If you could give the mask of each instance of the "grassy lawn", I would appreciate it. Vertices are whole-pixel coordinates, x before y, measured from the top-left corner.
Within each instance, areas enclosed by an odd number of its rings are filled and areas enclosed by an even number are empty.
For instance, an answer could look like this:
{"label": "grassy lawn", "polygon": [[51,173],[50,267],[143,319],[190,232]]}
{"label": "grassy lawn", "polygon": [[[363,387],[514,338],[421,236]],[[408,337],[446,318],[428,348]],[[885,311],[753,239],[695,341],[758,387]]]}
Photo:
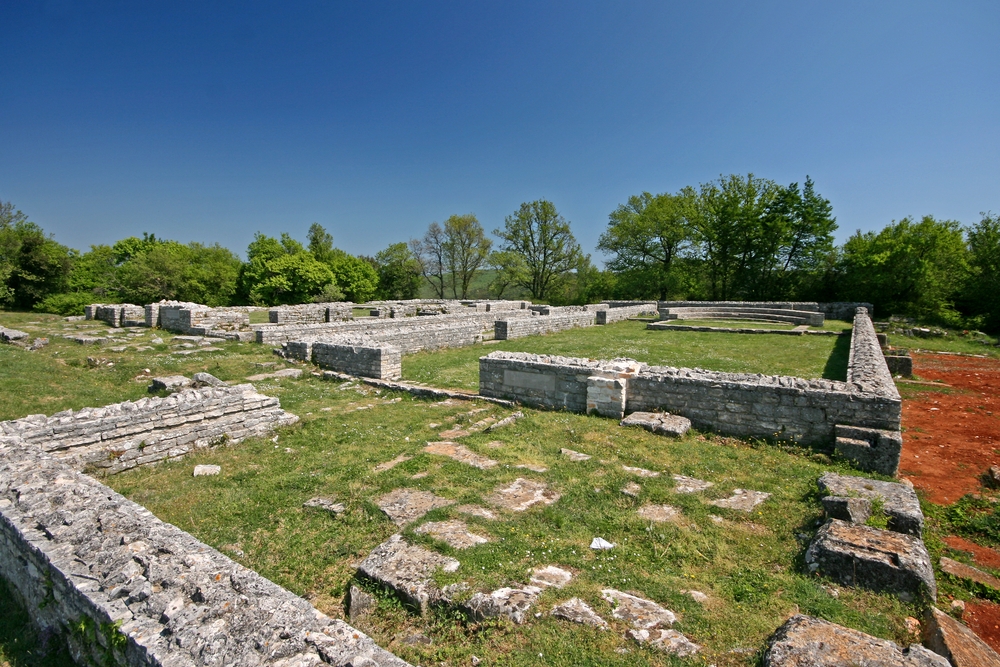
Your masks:
{"label": "grassy lawn", "polygon": [[[108,478],[103,481],[165,519],[308,600],[325,613],[341,617],[343,597],[362,558],[397,529],[374,505],[372,500],[398,487],[426,490],[457,502],[483,504],[494,489],[519,477],[542,481],[562,496],[555,504],[488,520],[459,515],[452,506],[433,511],[424,520],[461,518],[490,542],[459,552],[407,528],[409,538],[457,558],[462,565],[452,579],[468,581],[473,591],[526,582],[530,568],[554,563],[574,571],[574,579],[566,589],[545,591],[535,608],[542,615],[519,627],[506,622],[470,623],[443,609],[421,618],[381,590],[377,612],[360,626],[381,644],[415,664],[469,664],[473,655],[495,665],[665,665],[680,664],[753,665],[769,634],[796,609],[906,644],[904,618],[921,612],[889,596],[836,587],[803,572],[801,557],[822,513],[814,482],[825,470],[846,468],[815,452],[692,432],[681,440],[666,439],[598,417],[528,410],[525,418],[493,434],[474,433],[460,442],[499,465],[484,471],[421,450],[443,430],[492,416],[500,419],[512,410],[470,402],[438,403],[305,376],[256,384],[259,391],[277,397],[303,421],[272,439],[258,439]],[[223,351],[180,356],[170,334],[146,330],[121,353],[56,338],[52,332],[108,332],[103,325],[32,314],[0,313],[0,324],[51,336],[51,344],[36,353],[0,345],[0,381],[6,389],[0,419],[110,403],[145,395],[145,368],[153,375],[208,371],[225,380],[236,381],[277,360],[265,345],[222,343]],[[848,337],[782,337],[646,331],[640,323],[629,322],[504,343],[404,358],[404,373],[435,385],[475,387],[476,358],[497,348],[605,358],[628,356],[650,362],[710,368],[842,377]],[[614,587],[654,599],[681,616],[676,627],[706,648],[697,658],[684,662],[641,648],[624,637],[625,625],[615,622],[613,631],[601,632],[559,621],[546,613],[554,604],[578,595],[611,620],[599,590]],[[751,515],[708,505],[710,499],[728,497],[736,487],[774,494]],[[654,524],[637,516],[645,503],[670,504],[681,512],[675,521]],[[301,507],[304,501],[319,494],[347,504],[347,512],[338,518]],[[672,473],[693,476],[715,484],[702,493],[676,494]],[[193,478],[191,469],[200,462],[221,465],[221,476]],[[17,641],[0,639],[0,659],[16,663]],[[609,552],[593,552],[587,547],[595,536],[618,545]],[[403,453],[413,458],[378,474],[374,467]],[[574,463],[559,453],[563,446],[594,457]],[[640,478],[622,469],[626,465],[660,472],[658,477]],[[637,499],[620,493],[630,481],[642,486]],[[694,589],[710,596],[703,605],[680,591]],[[408,641],[417,632],[431,638],[431,644]],[[543,466],[545,473],[522,469],[521,465]]]}
{"label": "grassy lawn", "polygon": [[848,336],[780,336],[734,334],[721,332],[649,331],[642,322],[625,321],[606,326],[596,326],[541,336],[535,336],[464,348],[414,354],[403,357],[403,379],[438,386],[474,390],[478,389],[478,358],[494,350],[516,351],[602,359],[627,357],[651,364],[701,368],[720,371],[786,375],[809,378],[845,379],[850,340]]}

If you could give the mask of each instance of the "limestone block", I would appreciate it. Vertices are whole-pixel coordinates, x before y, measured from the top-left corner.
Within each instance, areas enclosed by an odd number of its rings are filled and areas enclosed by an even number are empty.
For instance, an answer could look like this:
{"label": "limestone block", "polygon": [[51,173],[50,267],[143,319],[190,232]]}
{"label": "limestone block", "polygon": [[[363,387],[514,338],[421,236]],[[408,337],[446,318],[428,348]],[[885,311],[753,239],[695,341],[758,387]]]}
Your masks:
{"label": "limestone block", "polygon": [[853,667],[857,665],[869,665],[883,667],[950,667],[948,661],[919,645],[913,645],[905,649],[890,641],[881,639],[823,620],[799,614],[792,617],[776,630],[769,640],[763,661],[764,667]]}
{"label": "limestone block", "polygon": [[153,378],[148,388],[149,392],[153,393],[165,390],[178,390],[190,386],[193,382],[185,376],[175,375],[177,376],[166,376]]}
{"label": "limestone block", "polygon": [[867,428],[837,424],[835,428],[836,437],[835,449],[838,454],[851,460],[861,469],[893,476],[897,474],[902,447],[902,437],[898,430],[892,431],[883,429]]}
{"label": "limestone block", "polygon": [[608,623],[602,618],[585,602],[579,598],[574,597],[567,601],[552,608],[551,614],[556,617],[561,619],[580,624],[587,625],[604,629],[608,628]]}
{"label": "limestone block", "polygon": [[682,436],[691,428],[691,421],[684,417],[667,413],[634,412],[620,421],[621,426],[638,426],[657,434],[678,437]]}
{"label": "limestone block", "polygon": [[880,498],[884,512],[888,518],[888,529],[920,537],[922,533],[924,519],[917,496],[912,488],[900,483],[888,482],[827,472],[819,478],[818,483],[821,493],[826,494],[823,503],[829,517],[857,523],[865,523],[870,513],[871,501]]}
{"label": "limestone block", "polygon": [[937,590],[929,555],[921,539],[909,535],[846,522],[831,518],[817,533],[806,553],[805,562],[810,572],[818,572],[835,580],[844,585],[857,586],[894,593],[903,599],[913,600],[925,596],[935,600]]}
{"label": "limestone block", "polygon": [[434,581],[433,575],[439,569],[445,572],[455,572],[460,566],[459,561],[439,554],[422,547],[408,544],[400,534],[395,534],[372,551],[359,567],[358,571],[360,575],[392,589],[406,601],[426,612],[430,604],[446,600],[446,596]]}
{"label": "limestone block", "polygon": [[533,586],[505,587],[488,594],[480,592],[476,593],[467,601],[460,606],[474,620],[478,621],[490,618],[505,617],[517,624],[523,624],[529,617],[529,612],[543,589]]}
{"label": "limestone block", "polygon": [[618,419],[623,419],[625,407],[627,386],[627,378],[610,378],[599,376],[589,376],[587,380],[587,413]]}
{"label": "limestone block", "polygon": [[976,568],[943,556],[938,563],[942,571],[951,576],[971,582],[987,589],[994,595],[1000,593],[1000,579],[993,576]]}
{"label": "limestone block", "polygon": [[934,607],[929,607],[926,614],[924,627],[925,643],[931,650],[949,660],[954,667],[1000,667],[1000,656],[988,645],[967,627],[955,619]]}

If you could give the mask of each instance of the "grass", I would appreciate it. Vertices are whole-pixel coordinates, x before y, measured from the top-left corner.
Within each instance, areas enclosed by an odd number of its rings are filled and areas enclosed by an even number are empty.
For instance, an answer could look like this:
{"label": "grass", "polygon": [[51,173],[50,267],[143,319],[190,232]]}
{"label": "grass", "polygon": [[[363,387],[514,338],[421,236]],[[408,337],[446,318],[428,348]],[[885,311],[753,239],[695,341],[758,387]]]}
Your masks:
{"label": "grass", "polygon": [[[508,409],[465,402],[441,404],[355,385],[326,382],[307,374],[300,379],[257,383],[261,392],[280,397],[283,406],[303,418],[298,425],[280,431],[277,442],[262,438],[107,478],[105,482],[166,520],[310,601],[323,612],[341,617],[343,597],[361,558],[396,530],[372,500],[397,487],[425,489],[460,503],[480,503],[499,486],[521,476],[544,481],[562,495],[557,503],[493,521],[464,517],[474,532],[490,536],[491,542],[460,552],[406,529],[409,538],[460,559],[460,576],[478,591],[524,582],[531,567],[558,563],[577,575],[566,589],[544,593],[536,608],[542,613],[558,602],[578,595],[609,619],[600,589],[612,586],[657,600],[680,615],[678,628],[706,647],[702,659],[718,665],[753,665],[766,637],[795,609],[898,641],[905,641],[905,617],[920,611],[889,596],[843,588],[835,598],[823,581],[803,573],[803,549],[822,517],[814,480],[826,470],[848,470],[813,451],[691,432],[681,440],[665,439],[597,417],[525,409],[526,418],[494,434],[474,433],[461,443],[500,464],[485,472],[421,450],[444,429],[510,413]],[[220,352],[178,356],[170,334],[146,330],[122,352],[70,342],[52,333],[108,333],[104,325],[33,314],[0,313],[0,324],[51,337],[50,345],[35,353],[0,345],[0,382],[9,389],[0,408],[0,419],[110,403],[145,395],[147,376],[205,371],[234,382],[276,361],[267,347],[227,341]],[[403,369],[411,375],[418,370],[434,385],[467,383],[468,364],[492,349],[515,349],[604,358],[628,356],[656,363],[817,375],[842,373],[846,337],[781,337],[645,331],[639,323],[627,322],[488,346],[406,357]],[[384,591],[377,591],[378,610],[362,627],[382,645],[415,664],[468,664],[473,655],[500,665],[668,665],[684,663],[638,647],[625,638],[623,624],[606,633],[570,625],[543,614],[521,627],[505,622],[470,623],[443,609],[421,618]],[[727,496],[737,487],[773,493],[752,515],[711,507],[706,501]],[[639,519],[636,509],[646,502],[673,504],[683,515],[678,522],[655,524]],[[715,483],[707,492],[688,495],[675,494],[671,473],[695,476]],[[304,501],[319,494],[347,504],[347,513],[337,518],[301,507]],[[202,462],[223,467],[219,477],[191,477],[192,467]],[[619,545],[609,552],[592,552],[587,546],[596,535]],[[413,457],[389,471],[374,473],[374,467],[403,453]],[[623,464],[659,471],[659,478],[639,478],[623,471]],[[593,455],[590,461],[573,463],[559,453],[563,447]],[[0,655],[14,663],[17,645],[0,639]],[[632,480],[643,486],[638,500],[619,493]],[[460,517],[450,506],[428,514],[426,520]],[[711,599],[703,606],[680,591],[704,591]],[[430,645],[405,641],[418,632],[433,639]],[[23,635],[24,618],[13,621],[14,637]],[[545,474],[515,467],[526,464],[546,466]]]}
{"label": "grass", "polygon": [[414,354],[403,358],[403,379],[444,387],[474,390],[478,388],[478,358],[494,350],[516,351],[604,359],[628,357],[650,364],[701,368],[718,371],[775,374],[810,378],[845,379],[850,340],[848,336],[822,336],[780,337],[710,332],[664,331],[647,330],[642,322],[625,321],[610,325],[584,328],[542,336],[535,336],[464,348]]}
{"label": "grass", "polygon": [[996,358],[1000,356],[1000,341],[997,337],[975,332],[953,329],[934,328],[948,333],[944,336],[922,337],[904,335],[903,330],[910,329],[912,325],[902,326],[892,322],[888,327],[887,335],[890,345],[894,347],[914,351],[948,352],[963,354],[983,355]]}

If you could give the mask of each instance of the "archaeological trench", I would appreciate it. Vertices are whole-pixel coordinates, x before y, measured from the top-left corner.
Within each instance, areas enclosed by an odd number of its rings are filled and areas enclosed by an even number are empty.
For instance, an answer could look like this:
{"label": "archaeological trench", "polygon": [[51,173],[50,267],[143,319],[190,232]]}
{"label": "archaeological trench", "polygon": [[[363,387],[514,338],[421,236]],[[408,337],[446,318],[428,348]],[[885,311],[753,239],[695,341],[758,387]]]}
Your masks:
{"label": "archaeological trench", "polygon": [[[88,473],[112,474],[216,445],[264,435],[299,420],[250,384],[228,385],[207,374],[156,379],[157,395],[113,405],[0,422],[0,572],[36,625],[61,638],[79,664],[148,665],[390,666],[406,664],[344,621],[325,616],[306,602],[109,489]],[[738,437],[791,441],[806,446],[831,447],[861,470],[894,477],[899,465],[901,400],[892,377],[909,359],[887,359],[871,320],[869,303],[610,302],[582,307],[537,306],[525,301],[416,301],[313,304],[266,309],[209,307],[188,303],[89,305],[85,317],[115,327],[158,327],[202,342],[226,339],[271,346],[286,359],[315,364],[332,378],[349,378],[425,396],[471,396],[400,383],[402,355],[613,323],[645,316],[650,329],[715,329],[683,325],[684,319],[748,320],[740,334],[839,335],[816,327],[827,318],[853,320],[846,381],[717,372],[647,365],[629,359],[597,360],[497,351],[479,358],[479,400],[600,415],[671,437],[692,427]],[[894,593],[905,600],[936,598],[934,571],[922,538],[924,519],[912,486],[827,472],[817,482],[827,519],[806,549],[805,568],[844,585]],[[374,549],[358,567],[358,576],[386,586],[415,607],[453,604],[472,619],[503,617],[520,624],[542,611],[569,622],[607,628],[606,615],[629,623],[634,641],[679,656],[697,655],[699,644],[670,627],[677,616],[651,599],[609,588],[602,592],[610,611],[596,610],[577,597],[541,611],[534,604],[543,589],[564,585],[573,574],[554,565],[534,571],[526,583],[455,601],[451,587],[436,586],[433,573],[458,569],[458,562],[395,535]],[[903,646],[816,618],[797,614],[775,630],[764,652],[763,664],[776,667],[817,665],[962,666],[1000,664],[1000,658],[955,620],[931,608],[924,645]],[[402,528],[445,501],[429,493],[400,489],[377,500],[386,515]],[[497,494],[514,512],[558,501],[558,493],[520,477]],[[460,548],[483,539],[449,522],[428,523],[417,528]],[[765,501],[768,494],[740,489],[718,505],[745,510]],[[461,445],[433,443],[472,465],[487,464]],[[29,347],[27,333],[0,328],[2,342]],[[866,525],[875,505],[890,518],[884,530]],[[675,475],[681,490],[694,493],[711,484]],[[352,586],[348,607],[367,604],[365,591]],[[754,329],[754,322],[792,324],[794,329]],[[253,310],[267,310],[268,323],[250,325]],[[336,513],[336,505],[319,497],[313,504]],[[76,337],[81,344],[100,342],[97,337]],[[354,318],[360,307],[370,316]]]}

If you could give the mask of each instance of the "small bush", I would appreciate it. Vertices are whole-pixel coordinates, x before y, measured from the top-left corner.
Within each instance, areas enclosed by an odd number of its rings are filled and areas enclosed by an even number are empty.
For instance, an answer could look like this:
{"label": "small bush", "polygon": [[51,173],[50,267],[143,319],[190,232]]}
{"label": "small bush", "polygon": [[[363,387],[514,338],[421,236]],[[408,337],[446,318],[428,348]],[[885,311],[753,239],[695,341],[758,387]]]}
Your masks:
{"label": "small bush", "polygon": [[33,310],[37,312],[52,313],[66,316],[83,315],[85,306],[94,303],[98,301],[94,294],[87,292],[76,292],[51,295],[47,297],[35,305]]}

